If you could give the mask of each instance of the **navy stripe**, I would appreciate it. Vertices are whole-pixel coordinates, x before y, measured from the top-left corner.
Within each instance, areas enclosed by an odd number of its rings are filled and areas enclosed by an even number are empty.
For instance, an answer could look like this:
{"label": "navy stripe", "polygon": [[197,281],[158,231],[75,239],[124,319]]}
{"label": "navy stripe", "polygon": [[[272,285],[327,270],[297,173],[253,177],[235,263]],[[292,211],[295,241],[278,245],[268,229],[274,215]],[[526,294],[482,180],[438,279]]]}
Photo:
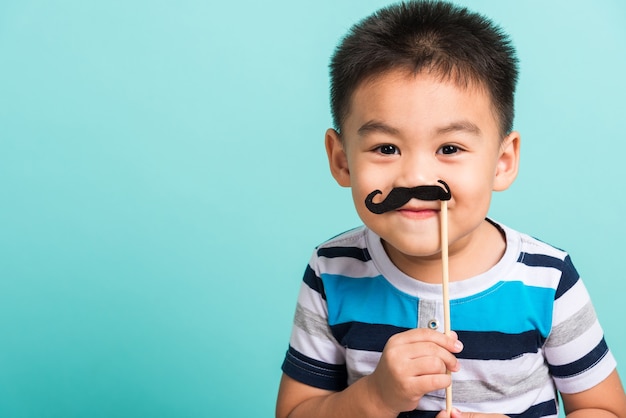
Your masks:
{"label": "navy stripe", "polygon": [[372,260],[368,250],[366,248],[352,247],[329,247],[327,248],[321,248],[317,250],[317,255],[320,257],[332,258],[343,257],[351,258],[366,262]]}
{"label": "navy stripe", "polygon": [[409,411],[400,413],[397,418],[435,418],[436,416],[440,411],[420,411],[417,410],[413,411]]}
{"label": "navy stripe", "polygon": [[580,277],[573,264],[569,256],[568,255],[564,261],[562,271],[562,275],[555,296],[555,300],[559,298],[571,288],[576,284]]}
{"label": "navy stripe", "polygon": [[557,269],[562,273],[555,296],[555,300],[559,298],[571,288],[574,286],[579,279],[579,275],[574,266],[568,254],[564,260],[543,254],[521,253],[518,259],[519,262],[531,267],[549,267]]}
{"label": "navy stripe", "polygon": [[558,413],[556,401],[554,400],[550,400],[533,406],[523,413],[519,414],[507,414],[511,418],[537,418],[556,415]]}
{"label": "navy stripe", "polygon": [[[533,406],[524,412],[517,414],[504,414],[511,418],[537,418],[556,415],[558,412],[556,403],[554,400],[548,401]],[[435,418],[440,411],[416,411],[404,412],[398,415],[398,418]],[[470,410],[465,412],[471,412]]]}
{"label": "navy stripe", "polygon": [[536,353],[545,341],[538,331],[533,330],[517,334],[509,334],[497,332],[456,331],[464,345],[463,351],[456,356],[459,358],[466,359],[489,360],[507,360],[515,358],[527,353]]}
{"label": "navy stripe", "polygon": [[330,364],[313,359],[299,352],[290,346],[288,350],[284,361],[282,367],[283,372],[287,375],[296,380],[307,385],[327,390],[336,391],[341,391],[347,387],[347,369],[345,365],[338,365]]}
{"label": "navy stripe", "polygon": [[575,376],[584,372],[592,367],[608,354],[609,350],[604,338],[603,338],[597,346],[590,352],[579,360],[568,364],[558,366],[550,365],[549,366],[550,373],[557,378],[565,378]]}
{"label": "navy stripe", "polygon": [[326,300],[326,296],[322,279],[316,275],[315,271],[311,267],[307,265],[304,275],[303,279],[304,283],[311,288],[311,289],[320,293],[323,299]]}
{"label": "navy stripe", "polygon": [[385,345],[390,337],[400,332],[408,330],[410,328],[399,327],[381,324],[372,324],[357,322],[349,322],[331,326],[331,330],[333,335],[342,346],[351,349],[369,351],[382,352]]}
{"label": "navy stripe", "polygon": [[538,254],[522,252],[519,257],[518,261],[528,266],[533,267],[551,267],[560,270],[563,264],[563,260],[555,257],[544,254]]}
{"label": "navy stripe", "polygon": [[[497,332],[456,331],[464,345],[463,351],[457,355],[458,358],[480,360],[507,360],[515,358],[527,353],[536,353],[546,340],[536,331],[532,330],[519,334],[508,334]],[[336,340],[344,347],[358,350],[382,352],[387,341],[391,336],[409,329],[385,324],[372,324],[353,321],[330,326],[331,331]]]}

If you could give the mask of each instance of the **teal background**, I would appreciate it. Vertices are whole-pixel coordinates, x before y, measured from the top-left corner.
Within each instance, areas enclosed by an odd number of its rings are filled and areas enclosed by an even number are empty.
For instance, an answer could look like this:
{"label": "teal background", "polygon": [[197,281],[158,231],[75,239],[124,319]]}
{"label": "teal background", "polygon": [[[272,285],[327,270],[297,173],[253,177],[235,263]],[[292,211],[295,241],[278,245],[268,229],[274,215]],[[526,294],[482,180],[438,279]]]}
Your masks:
{"label": "teal background", "polygon": [[[355,0],[206,2],[198,0],[158,1],[2,0],[0,8],[0,417],[271,417],[302,271],[315,244],[358,224],[348,191],[339,187],[329,175],[323,145],[324,130],[329,126],[327,63],[338,40],[353,23],[388,2],[377,0]],[[590,291],[622,375],[626,375],[626,304],[619,300],[626,290],[622,263],[625,229],[624,175],[626,95],[626,6],[620,0],[576,1],[526,1],[469,0],[458,2],[490,16],[512,35],[521,60],[516,127],[522,134],[522,170],[514,187],[494,197],[492,217],[570,251]]]}

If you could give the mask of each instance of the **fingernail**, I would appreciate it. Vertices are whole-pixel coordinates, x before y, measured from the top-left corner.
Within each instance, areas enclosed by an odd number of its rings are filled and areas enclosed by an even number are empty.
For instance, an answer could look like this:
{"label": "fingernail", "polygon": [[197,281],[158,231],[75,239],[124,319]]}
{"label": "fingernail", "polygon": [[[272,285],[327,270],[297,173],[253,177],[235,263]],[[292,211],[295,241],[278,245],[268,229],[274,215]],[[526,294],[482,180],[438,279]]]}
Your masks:
{"label": "fingernail", "polygon": [[459,350],[457,351],[462,351],[464,347],[463,343],[459,340],[457,340],[454,344],[455,349]]}

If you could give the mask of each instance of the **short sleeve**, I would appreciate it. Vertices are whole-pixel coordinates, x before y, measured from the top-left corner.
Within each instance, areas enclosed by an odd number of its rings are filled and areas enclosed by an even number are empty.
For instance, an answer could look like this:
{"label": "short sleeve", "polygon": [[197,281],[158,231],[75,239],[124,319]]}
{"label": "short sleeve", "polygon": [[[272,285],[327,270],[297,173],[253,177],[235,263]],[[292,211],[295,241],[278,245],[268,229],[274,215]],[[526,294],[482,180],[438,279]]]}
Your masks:
{"label": "short sleeve", "polygon": [[562,275],[555,296],[552,329],[544,347],[551,374],[559,391],[565,393],[577,393],[592,388],[604,380],[616,368],[616,362],[609,349],[588,292],[568,256],[563,260]]}
{"label": "short sleeve", "polygon": [[289,347],[281,369],[285,374],[302,383],[326,390],[339,391],[347,388],[347,374],[345,358],[345,350],[332,335],[328,322],[328,313],[323,282],[315,267],[317,257],[315,253],[305,271],[298,298]]}

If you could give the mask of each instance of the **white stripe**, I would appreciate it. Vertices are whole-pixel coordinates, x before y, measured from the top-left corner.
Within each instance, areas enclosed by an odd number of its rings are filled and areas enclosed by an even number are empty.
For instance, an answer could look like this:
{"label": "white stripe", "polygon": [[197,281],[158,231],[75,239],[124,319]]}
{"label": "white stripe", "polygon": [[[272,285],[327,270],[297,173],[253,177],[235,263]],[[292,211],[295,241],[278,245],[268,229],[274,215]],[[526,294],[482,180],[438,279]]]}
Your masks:
{"label": "white stripe", "polygon": [[576,314],[578,310],[589,302],[590,298],[582,280],[578,280],[577,283],[558,299],[555,302],[554,306],[553,327],[557,326],[570,317]]}
{"label": "white stripe", "polygon": [[555,268],[539,266],[529,266],[518,262],[512,270],[511,274],[502,279],[505,281],[521,281],[527,286],[555,289],[557,288],[561,275],[561,271]]}
{"label": "white stripe", "polygon": [[358,246],[363,247],[362,242],[366,229],[367,228],[363,225],[347,231],[332,238],[318,246],[318,248],[330,247],[343,246]]}
{"label": "white stripe", "polygon": [[304,283],[302,283],[298,297],[297,301],[300,306],[325,318],[329,317],[328,316],[326,303],[322,297],[320,293],[312,289]]}
{"label": "white stripe", "polygon": [[290,344],[294,349],[308,357],[330,364],[345,364],[345,353],[343,348],[337,344],[335,340],[330,340],[309,334],[305,331],[299,328],[294,326],[291,334]]}
{"label": "white stripe", "polygon": [[[540,404],[544,402],[554,400],[554,394],[555,390],[554,386],[551,382],[538,389],[527,392],[518,397],[502,397],[499,399],[486,402],[479,402],[475,400],[470,400],[466,402],[458,398],[457,385],[453,382],[452,389],[453,405],[457,408],[463,411],[489,413],[521,413],[526,411],[529,406]],[[443,395],[443,391],[440,393],[432,393],[425,396],[419,401],[418,408],[424,410],[441,410],[445,409],[445,404]],[[545,418],[551,417],[555,418],[559,415],[553,415]]]}
{"label": "white stripe", "polygon": [[461,394],[459,400],[463,402],[471,402],[490,401],[501,398],[503,396],[507,398],[523,396],[533,387],[539,388],[552,383],[547,366],[541,352],[535,353],[528,353],[511,360],[489,360],[491,361],[460,359],[461,370],[454,375],[457,392]]}
{"label": "white stripe", "polygon": [[375,369],[383,353],[377,352],[347,349],[347,358],[348,380],[348,384],[350,385],[363,376],[371,374]]}
{"label": "white stripe", "polygon": [[523,233],[519,233],[519,236],[522,242],[522,246],[521,251],[529,254],[542,255],[546,255],[562,260],[564,260],[567,254],[567,253],[552,246],[548,244],[538,240],[528,235]]}
{"label": "white stripe", "polygon": [[380,274],[375,268],[372,262],[364,262],[360,260],[347,257],[340,257],[332,258],[320,257],[318,261],[321,270],[326,274],[337,274],[355,278],[372,277],[378,276]]}
{"label": "white stripe", "polygon": [[568,364],[573,362],[583,357],[599,344],[603,337],[603,331],[599,323],[596,320],[593,325],[583,333],[576,338],[565,344],[553,347],[549,346],[545,346],[545,352],[546,358],[550,364],[557,366]]}
{"label": "white stripe", "polygon": [[590,389],[603,381],[615,370],[616,362],[612,354],[609,352],[598,364],[581,375],[574,376],[564,379],[555,379],[556,385],[560,392],[567,393],[578,393]]}

